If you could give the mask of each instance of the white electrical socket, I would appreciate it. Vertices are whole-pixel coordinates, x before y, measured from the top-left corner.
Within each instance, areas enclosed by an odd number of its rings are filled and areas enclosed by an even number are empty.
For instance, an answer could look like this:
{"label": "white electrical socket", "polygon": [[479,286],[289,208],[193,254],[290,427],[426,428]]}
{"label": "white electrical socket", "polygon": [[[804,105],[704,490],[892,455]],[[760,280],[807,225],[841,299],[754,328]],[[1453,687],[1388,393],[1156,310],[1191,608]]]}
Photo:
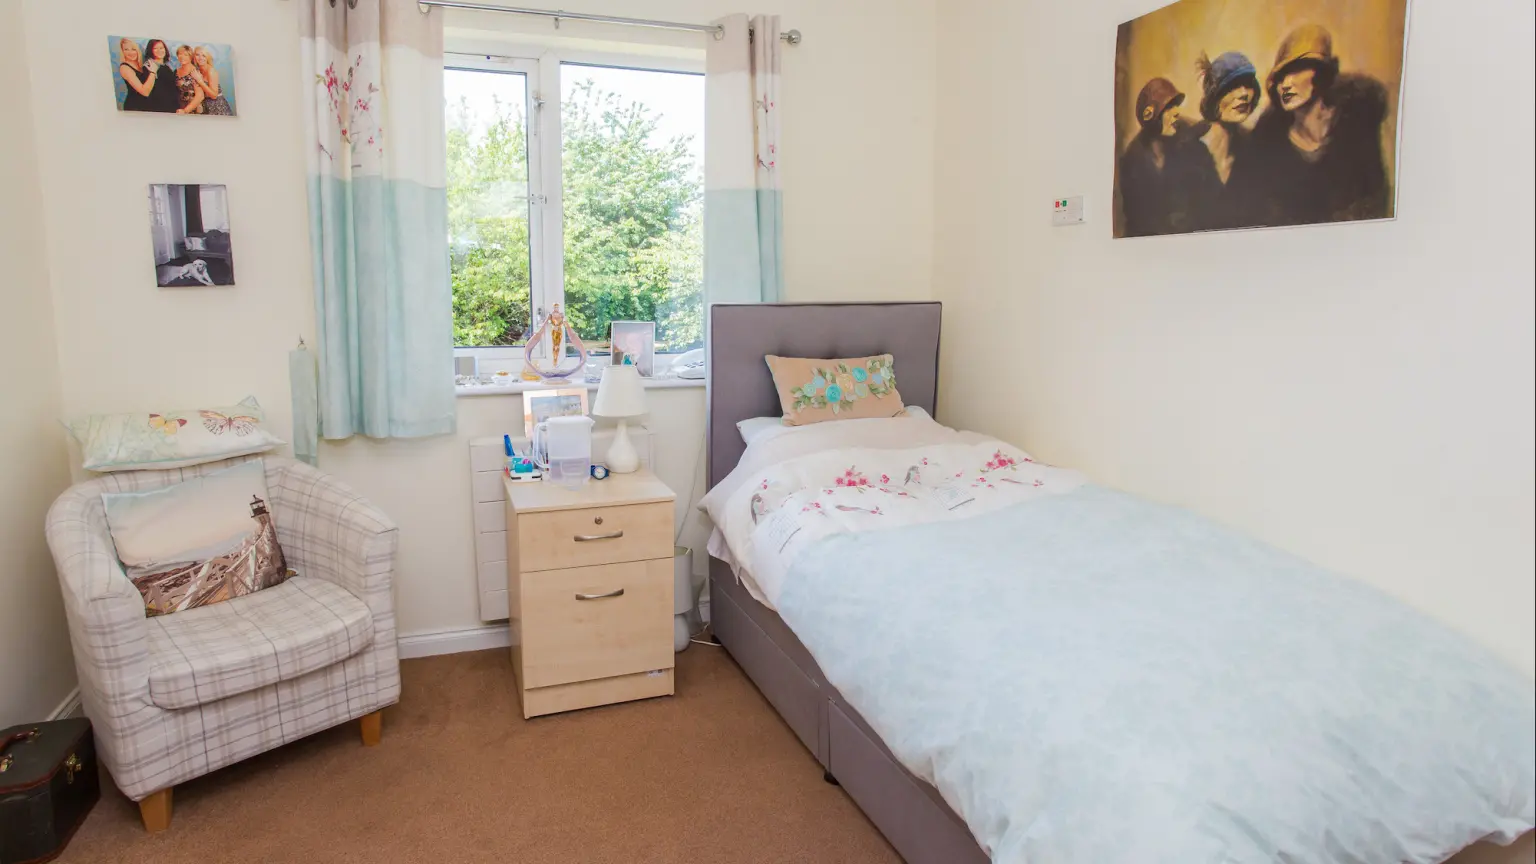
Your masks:
{"label": "white electrical socket", "polygon": [[1080,224],[1084,222],[1084,200],[1082,195],[1057,198],[1053,202],[1052,225],[1057,227],[1069,225]]}

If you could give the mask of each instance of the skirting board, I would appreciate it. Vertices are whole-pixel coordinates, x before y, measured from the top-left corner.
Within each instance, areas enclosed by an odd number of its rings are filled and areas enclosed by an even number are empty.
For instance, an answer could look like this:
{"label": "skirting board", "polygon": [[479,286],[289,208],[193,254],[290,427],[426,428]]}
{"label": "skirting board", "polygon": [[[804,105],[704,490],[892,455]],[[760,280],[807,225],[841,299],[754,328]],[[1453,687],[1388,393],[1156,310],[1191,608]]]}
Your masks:
{"label": "skirting board", "polygon": [[79,688],[75,687],[67,694],[65,698],[54,710],[49,717],[51,721],[83,716],[83,708]]}
{"label": "skirting board", "polygon": [[510,646],[510,632],[507,623],[498,623],[483,626],[401,634],[397,639],[398,654],[401,659],[407,659],[475,651],[506,648]]}

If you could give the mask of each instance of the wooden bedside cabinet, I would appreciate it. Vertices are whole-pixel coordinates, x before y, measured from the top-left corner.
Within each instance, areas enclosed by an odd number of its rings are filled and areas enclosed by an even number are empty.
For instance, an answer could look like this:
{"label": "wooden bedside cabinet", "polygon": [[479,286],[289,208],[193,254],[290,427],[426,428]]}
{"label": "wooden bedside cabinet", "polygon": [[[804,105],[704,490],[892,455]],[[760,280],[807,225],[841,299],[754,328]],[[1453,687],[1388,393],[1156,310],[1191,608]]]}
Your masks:
{"label": "wooden bedside cabinet", "polygon": [[568,489],[551,483],[516,483],[505,479],[508,597],[514,670],[524,718],[674,693],[673,606],[674,493],[645,469]]}

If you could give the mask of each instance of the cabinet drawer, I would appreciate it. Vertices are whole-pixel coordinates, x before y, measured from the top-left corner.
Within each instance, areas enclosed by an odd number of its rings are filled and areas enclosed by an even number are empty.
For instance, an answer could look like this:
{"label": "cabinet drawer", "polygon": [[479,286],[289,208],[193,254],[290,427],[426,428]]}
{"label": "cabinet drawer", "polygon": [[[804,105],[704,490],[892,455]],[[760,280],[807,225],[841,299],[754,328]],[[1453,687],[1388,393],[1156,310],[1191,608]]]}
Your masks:
{"label": "cabinet drawer", "polygon": [[672,641],[673,589],[672,559],[663,559],[528,573],[521,575],[521,661],[524,689],[672,668],[674,662]]}
{"label": "cabinet drawer", "polygon": [[517,515],[516,521],[519,543],[519,571],[526,572],[673,557],[672,503],[646,504],[538,512]]}

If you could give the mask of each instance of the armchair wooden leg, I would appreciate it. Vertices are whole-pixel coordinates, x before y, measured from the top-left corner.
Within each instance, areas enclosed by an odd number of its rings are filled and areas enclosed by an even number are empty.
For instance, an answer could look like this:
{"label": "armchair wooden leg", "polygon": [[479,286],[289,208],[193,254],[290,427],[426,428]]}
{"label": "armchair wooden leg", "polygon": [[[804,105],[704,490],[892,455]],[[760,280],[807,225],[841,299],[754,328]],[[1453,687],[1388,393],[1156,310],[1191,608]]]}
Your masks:
{"label": "armchair wooden leg", "polygon": [[151,833],[156,833],[167,829],[171,821],[173,808],[172,799],[173,787],[155,792],[139,802],[141,816],[146,832]]}
{"label": "armchair wooden leg", "polygon": [[382,710],[364,716],[360,719],[361,735],[364,746],[371,747],[379,744],[382,736],[382,721],[383,717]]}

